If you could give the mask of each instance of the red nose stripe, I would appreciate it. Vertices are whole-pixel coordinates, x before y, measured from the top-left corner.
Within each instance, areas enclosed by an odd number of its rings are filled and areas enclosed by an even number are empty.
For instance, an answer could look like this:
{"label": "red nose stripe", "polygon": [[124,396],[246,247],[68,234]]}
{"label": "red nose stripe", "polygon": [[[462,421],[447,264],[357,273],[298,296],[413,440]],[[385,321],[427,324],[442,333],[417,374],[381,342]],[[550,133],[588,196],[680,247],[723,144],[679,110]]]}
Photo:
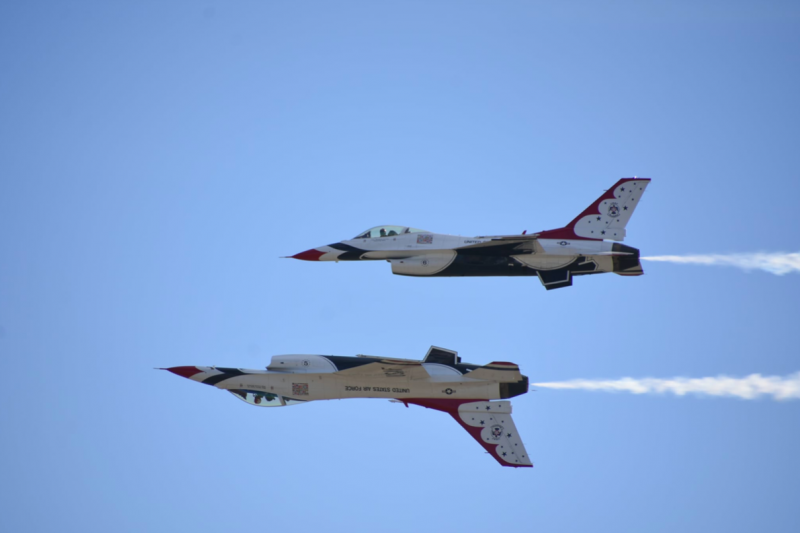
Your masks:
{"label": "red nose stripe", "polygon": [[294,255],[292,258],[309,261],[318,261],[319,259],[326,252],[322,252],[316,249],[311,249]]}
{"label": "red nose stripe", "polygon": [[190,378],[195,375],[203,372],[203,371],[194,366],[179,366],[165,369],[181,377]]}

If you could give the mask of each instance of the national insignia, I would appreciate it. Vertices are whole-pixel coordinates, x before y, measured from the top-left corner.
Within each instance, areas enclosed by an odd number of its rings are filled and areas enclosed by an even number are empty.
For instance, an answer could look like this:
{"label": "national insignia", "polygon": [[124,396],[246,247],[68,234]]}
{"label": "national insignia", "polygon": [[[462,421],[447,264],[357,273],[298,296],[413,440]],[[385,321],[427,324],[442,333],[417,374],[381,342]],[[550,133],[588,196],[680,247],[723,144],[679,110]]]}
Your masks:
{"label": "national insignia", "polygon": [[500,425],[495,425],[491,426],[491,434],[493,439],[495,440],[499,440],[502,435],[503,431],[503,427]]}

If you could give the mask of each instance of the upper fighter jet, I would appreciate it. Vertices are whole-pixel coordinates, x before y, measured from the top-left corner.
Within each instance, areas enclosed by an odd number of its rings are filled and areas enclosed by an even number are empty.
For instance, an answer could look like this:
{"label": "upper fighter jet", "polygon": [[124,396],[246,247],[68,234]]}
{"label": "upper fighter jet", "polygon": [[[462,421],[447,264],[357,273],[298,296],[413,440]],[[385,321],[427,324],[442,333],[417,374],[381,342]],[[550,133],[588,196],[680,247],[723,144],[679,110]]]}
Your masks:
{"label": "upper fighter jet", "polygon": [[625,228],[650,181],[642,178],[623,178],[564,227],[530,234],[470,237],[440,234],[403,226],[377,226],[351,239],[302,252],[290,257],[310,261],[387,260],[394,274],[410,276],[537,276],[547,290],[571,286],[573,276],[610,272],[627,276],[643,275],[638,249],[621,244],[626,234]]}
{"label": "upper fighter jet", "polygon": [[387,398],[407,405],[414,404],[448,413],[503,466],[528,467],[532,465],[512,419],[510,402],[504,400],[528,392],[528,377],[522,376],[516,363],[494,362],[484,366],[463,363],[455,351],[431,347],[424,360],[390,359],[362,355],[355,357],[311,355],[275,355],[266,370],[249,370],[233,368],[193,366],[181,366],[164,369],[177,375],[227,391],[249,404],[264,407],[288,406],[315,400],[357,398]]}

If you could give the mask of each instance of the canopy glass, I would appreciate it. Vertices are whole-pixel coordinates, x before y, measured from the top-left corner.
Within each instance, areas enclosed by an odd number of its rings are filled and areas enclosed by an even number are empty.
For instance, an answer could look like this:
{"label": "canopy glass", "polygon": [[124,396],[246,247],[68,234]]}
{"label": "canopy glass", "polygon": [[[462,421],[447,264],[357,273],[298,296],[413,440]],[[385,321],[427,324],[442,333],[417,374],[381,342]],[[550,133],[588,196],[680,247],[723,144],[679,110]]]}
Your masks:
{"label": "canopy glass", "polygon": [[377,226],[359,234],[353,239],[358,239],[375,238],[395,236],[404,234],[415,233],[429,233],[425,230],[403,226],[387,225],[383,225],[381,226]]}

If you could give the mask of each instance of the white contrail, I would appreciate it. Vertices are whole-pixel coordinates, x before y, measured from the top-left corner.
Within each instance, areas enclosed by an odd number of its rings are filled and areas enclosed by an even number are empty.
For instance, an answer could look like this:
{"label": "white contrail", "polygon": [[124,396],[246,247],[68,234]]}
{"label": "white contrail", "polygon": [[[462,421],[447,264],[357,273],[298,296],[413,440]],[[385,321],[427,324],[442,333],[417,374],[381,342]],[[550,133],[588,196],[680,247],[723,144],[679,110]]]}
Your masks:
{"label": "white contrail", "polygon": [[650,378],[638,379],[627,377],[617,380],[586,380],[582,379],[558,382],[534,383],[534,387],[561,389],[572,389],[614,392],[628,392],[636,394],[657,393],[670,393],[680,396],[691,394],[736,397],[744,399],[754,399],[765,396],[778,400],[800,399],[800,371],[785,377],[752,374],[743,378],[735,378],[724,376],[697,378],[678,377],[670,379],[660,379]]}
{"label": "white contrail", "polygon": [[793,272],[800,272],[800,253],[752,253],[748,254],[718,254],[696,255],[669,255],[642,257],[643,260],[690,264],[734,266],[748,271],[754,269],[763,270],[778,275],[782,275]]}

